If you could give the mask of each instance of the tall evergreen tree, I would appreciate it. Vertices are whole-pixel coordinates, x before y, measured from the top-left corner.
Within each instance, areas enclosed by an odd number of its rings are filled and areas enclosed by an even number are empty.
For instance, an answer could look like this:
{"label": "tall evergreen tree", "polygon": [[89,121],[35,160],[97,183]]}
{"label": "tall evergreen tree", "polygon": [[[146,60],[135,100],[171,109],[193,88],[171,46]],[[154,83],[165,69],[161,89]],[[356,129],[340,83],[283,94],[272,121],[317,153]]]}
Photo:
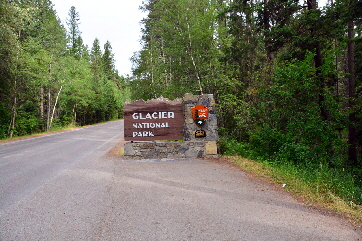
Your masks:
{"label": "tall evergreen tree", "polygon": [[102,57],[102,65],[104,73],[109,80],[115,79],[116,78],[115,65],[114,55],[112,52],[112,47],[110,42],[108,40],[104,45],[104,49]]}
{"label": "tall evergreen tree", "polygon": [[69,11],[68,16],[67,23],[69,31],[68,33],[69,43],[69,49],[71,54],[76,57],[79,58],[81,57],[83,48],[83,41],[81,37],[81,32],[79,27],[80,23],[80,18],[79,14],[74,6],[72,6]]}

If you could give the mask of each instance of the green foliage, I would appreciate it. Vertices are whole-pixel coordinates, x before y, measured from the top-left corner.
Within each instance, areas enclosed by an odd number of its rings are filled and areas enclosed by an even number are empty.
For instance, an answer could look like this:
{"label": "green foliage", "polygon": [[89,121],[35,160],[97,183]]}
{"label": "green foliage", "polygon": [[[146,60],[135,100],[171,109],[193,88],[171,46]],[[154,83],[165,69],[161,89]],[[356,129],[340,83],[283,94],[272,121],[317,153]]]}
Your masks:
{"label": "green foliage", "polygon": [[10,117],[7,111],[3,105],[4,104],[0,102],[0,139],[4,139],[6,137],[7,129],[9,125],[10,121]]}
{"label": "green foliage", "polygon": [[239,142],[235,140],[231,139],[228,139],[224,137],[221,137],[219,143],[221,151],[222,149],[222,154],[227,155],[237,155],[241,156],[245,158],[252,158],[257,157],[256,153],[253,151],[252,146],[248,143]]}
{"label": "green foliage", "polygon": [[14,130],[15,135],[19,136],[32,134],[38,131],[38,119],[36,114],[36,107],[33,102],[29,101],[26,101],[22,107],[23,108],[19,108],[17,116],[17,119]]}
{"label": "green foliage", "polygon": [[274,161],[283,161],[287,160],[292,161],[297,164],[303,164],[308,165],[321,162],[334,166],[343,166],[344,164],[346,145],[340,138],[338,130],[334,128],[340,125],[341,119],[346,121],[347,116],[339,111],[340,108],[328,91],[324,91],[325,99],[324,105],[328,106],[332,118],[328,121],[322,119],[320,112],[320,108],[318,104],[319,96],[318,78],[313,75],[313,69],[311,65],[313,55],[309,54],[305,61],[294,61],[290,63],[282,62],[273,77],[273,85],[269,88],[259,90],[259,103],[252,109],[252,114],[258,122],[257,128],[249,131],[250,137],[250,142],[258,152],[259,155]]}
{"label": "green foliage", "polygon": [[221,113],[218,118],[219,124],[222,127],[219,131],[222,136],[228,137],[232,137],[240,141],[247,141],[249,137],[247,133],[247,129],[250,122],[249,118],[250,114],[249,104],[242,99],[232,94],[227,94],[220,96],[218,105],[217,105],[219,113]]}
{"label": "green foliage", "polygon": [[79,28],[80,21],[80,17],[79,14],[74,6],[72,6],[68,14],[67,24],[69,29],[68,35],[69,43],[69,51],[72,56],[78,59],[82,58],[83,50],[83,41],[81,37],[81,32]]}
{"label": "green foliage", "polygon": [[186,93],[199,93],[208,92],[215,87],[217,79],[217,51],[214,39],[215,28],[214,24],[215,14],[215,10],[212,6],[212,2],[204,0],[198,1],[191,1],[185,0],[179,1],[166,0],[162,1],[150,1],[146,7],[151,9],[148,17],[145,21],[143,49],[135,55],[132,59],[135,64],[134,75],[132,82],[132,87],[135,99],[143,98],[148,99],[157,97],[161,95],[170,98],[182,97]]}
{"label": "green foliage", "polygon": [[278,163],[273,163],[274,169],[287,179],[285,180],[289,180],[288,176],[293,176],[293,178],[299,179],[308,186],[308,189],[312,191],[316,194],[331,198],[330,194],[336,195],[342,199],[350,205],[362,205],[362,187],[360,183],[356,182],[356,176],[354,176],[352,170],[344,169],[339,169],[331,168],[325,165],[321,164],[314,166],[297,166],[290,162],[282,162]]}

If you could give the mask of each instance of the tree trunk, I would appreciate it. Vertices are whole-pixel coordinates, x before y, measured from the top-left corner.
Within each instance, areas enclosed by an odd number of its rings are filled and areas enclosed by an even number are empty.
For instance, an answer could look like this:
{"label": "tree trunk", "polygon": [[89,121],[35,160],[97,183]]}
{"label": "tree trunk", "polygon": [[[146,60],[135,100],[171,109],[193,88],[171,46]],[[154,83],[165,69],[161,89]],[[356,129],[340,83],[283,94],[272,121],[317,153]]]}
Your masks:
{"label": "tree trunk", "polygon": [[329,121],[330,119],[330,114],[326,108],[325,104],[325,100],[324,93],[326,87],[325,80],[325,76],[323,76],[321,75],[321,71],[319,68],[323,65],[323,61],[320,44],[317,44],[316,49],[316,54],[314,58],[315,62],[315,66],[317,70],[316,73],[317,78],[319,82],[320,87],[319,98],[319,102],[320,112],[323,120]]}
{"label": "tree trunk", "polygon": [[190,31],[190,26],[191,25],[187,24],[188,30],[189,46],[189,52],[195,72],[198,82],[199,89],[201,96],[203,93],[203,88],[202,90],[201,80],[197,66],[193,55],[192,46],[192,41]]}
{"label": "tree trunk", "polygon": [[51,128],[54,115],[56,106],[58,101],[58,99],[62,89],[62,86],[61,86],[56,98],[55,105],[54,103],[52,114],[50,120],[49,127],[49,131],[50,129]]}
{"label": "tree trunk", "polygon": [[41,119],[45,118],[44,117],[44,98],[43,100],[44,94],[44,88],[42,85],[40,88],[40,102],[39,111]]}
{"label": "tree trunk", "polygon": [[40,99],[39,112],[41,120],[41,128],[43,132],[45,127],[46,128],[45,124],[44,126],[45,114],[44,97],[44,87],[43,84],[40,88]]}
{"label": "tree trunk", "polygon": [[264,0],[264,4],[263,19],[264,36],[264,42],[267,59],[268,62],[272,60],[272,56],[270,46],[271,48],[271,44],[269,38],[269,34],[266,33],[270,30],[270,16],[268,8],[267,10],[267,5],[269,1],[270,0]]}
{"label": "tree trunk", "polygon": [[48,92],[48,96],[47,111],[47,131],[51,130],[50,129],[50,120],[51,104],[51,92],[49,87]]}
{"label": "tree trunk", "polygon": [[11,118],[9,126],[8,131],[10,138],[12,138],[14,133],[15,123],[16,118],[17,114],[17,100],[18,102],[17,93],[17,81],[15,78],[14,85],[14,92],[13,90],[14,95],[12,109],[11,114]]}
{"label": "tree trunk", "polygon": [[349,97],[348,106],[350,110],[349,118],[348,135],[348,153],[349,165],[354,166],[358,166],[357,159],[357,149],[356,130],[355,126],[356,120],[356,113],[354,109],[355,101],[354,103],[355,95],[355,61],[354,56],[355,52],[354,47],[355,43],[354,42],[354,23],[352,20],[348,22],[348,69],[349,73],[348,84],[348,95]]}
{"label": "tree trunk", "polygon": [[75,125],[76,124],[76,120],[77,116],[76,109],[77,104],[74,104],[73,109],[73,119],[72,124]]}
{"label": "tree trunk", "polygon": [[[318,42],[313,46],[315,53],[314,61],[315,63],[316,72],[316,76],[319,82],[319,98],[318,102],[322,119],[326,121],[330,120],[330,115],[326,108],[325,104],[325,100],[324,93],[326,85],[325,82],[325,76],[323,76],[322,77],[320,68],[323,64],[323,58],[320,43]],[[308,10],[314,10],[317,8],[317,4],[316,0],[308,0],[307,2],[308,6]],[[312,34],[313,36],[315,31],[313,28],[312,30]],[[313,37],[317,37],[319,36],[315,36]]]}

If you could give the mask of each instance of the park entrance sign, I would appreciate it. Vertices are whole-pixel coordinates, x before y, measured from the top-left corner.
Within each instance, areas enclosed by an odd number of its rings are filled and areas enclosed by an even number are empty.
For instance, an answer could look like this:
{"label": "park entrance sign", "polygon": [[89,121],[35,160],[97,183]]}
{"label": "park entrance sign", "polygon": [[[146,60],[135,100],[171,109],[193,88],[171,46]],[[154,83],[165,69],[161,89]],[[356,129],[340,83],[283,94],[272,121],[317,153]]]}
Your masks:
{"label": "park entrance sign", "polygon": [[186,158],[218,158],[218,139],[216,107],[214,99],[212,94],[195,95],[186,93],[183,99],[178,99],[173,101],[163,98],[154,99],[146,101],[140,100],[133,102],[126,102],[124,108],[125,112],[124,117],[124,136],[126,141],[124,144],[124,158],[151,159],[159,160],[171,158],[171,159]]}
{"label": "park entrance sign", "polygon": [[141,141],[164,140],[182,140],[184,135],[183,130],[183,124],[184,120],[183,111],[182,100],[177,100],[171,101],[165,98],[160,98],[147,101],[140,100],[133,102],[129,102],[125,103],[124,118],[124,136],[126,141]]}

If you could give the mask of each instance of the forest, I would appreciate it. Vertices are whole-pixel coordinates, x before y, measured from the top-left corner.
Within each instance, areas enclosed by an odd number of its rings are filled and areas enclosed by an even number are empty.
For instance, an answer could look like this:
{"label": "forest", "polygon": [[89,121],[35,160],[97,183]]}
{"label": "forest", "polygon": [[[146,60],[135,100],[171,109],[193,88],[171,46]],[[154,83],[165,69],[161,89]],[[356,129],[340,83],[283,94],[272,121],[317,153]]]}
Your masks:
{"label": "forest", "polygon": [[[220,144],[223,153],[243,156],[276,164],[287,164],[302,170],[306,179],[319,178],[332,191],[348,202],[362,205],[362,2],[357,0],[330,0],[322,7],[317,0],[145,0],[139,9],[148,15],[142,21],[142,47],[131,59],[134,66],[130,77],[119,76],[114,64],[114,56],[110,42],[105,42],[103,50],[97,38],[90,49],[83,44],[79,27],[79,14],[74,7],[70,9],[66,27],[62,25],[54,10],[50,0],[0,0],[0,138],[24,135],[42,131],[48,131],[57,126],[84,125],[122,118],[124,101],[156,98],[162,96],[171,99],[183,97],[185,93],[214,95],[218,109]],[[352,185],[340,187],[341,180]]]}
{"label": "forest", "polygon": [[[141,8],[149,15],[143,20],[142,49],[131,58],[134,64],[133,75],[128,81],[133,99],[147,99],[162,96],[172,99],[182,96],[186,93],[200,94],[209,93],[214,94],[218,108],[219,129],[221,150],[226,154],[235,154],[277,165],[289,165],[307,181],[312,179],[318,182],[316,189],[334,193],[352,203],[362,204],[362,27],[362,1],[352,0],[329,0],[325,6],[319,6],[316,0],[168,0],[147,0]],[[344,187],[339,183],[351,183]]]}
{"label": "forest", "polygon": [[102,47],[98,39],[94,39],[93,45],[90,49],[83,43],[79,27],[80,21],[80,16],[75,7],[71,8],[66,22],[67,26],[63,26],[50,0],[22,0],[16,1],[0,0],[0,138],[20,136],[47,131],[58,128],[68,126],[87,125],[121,118],[123,114],[123,104],[128,95],[126,90],[124,77],[119,75],[115,67],[115,61],[111,44],[108,40]]}

